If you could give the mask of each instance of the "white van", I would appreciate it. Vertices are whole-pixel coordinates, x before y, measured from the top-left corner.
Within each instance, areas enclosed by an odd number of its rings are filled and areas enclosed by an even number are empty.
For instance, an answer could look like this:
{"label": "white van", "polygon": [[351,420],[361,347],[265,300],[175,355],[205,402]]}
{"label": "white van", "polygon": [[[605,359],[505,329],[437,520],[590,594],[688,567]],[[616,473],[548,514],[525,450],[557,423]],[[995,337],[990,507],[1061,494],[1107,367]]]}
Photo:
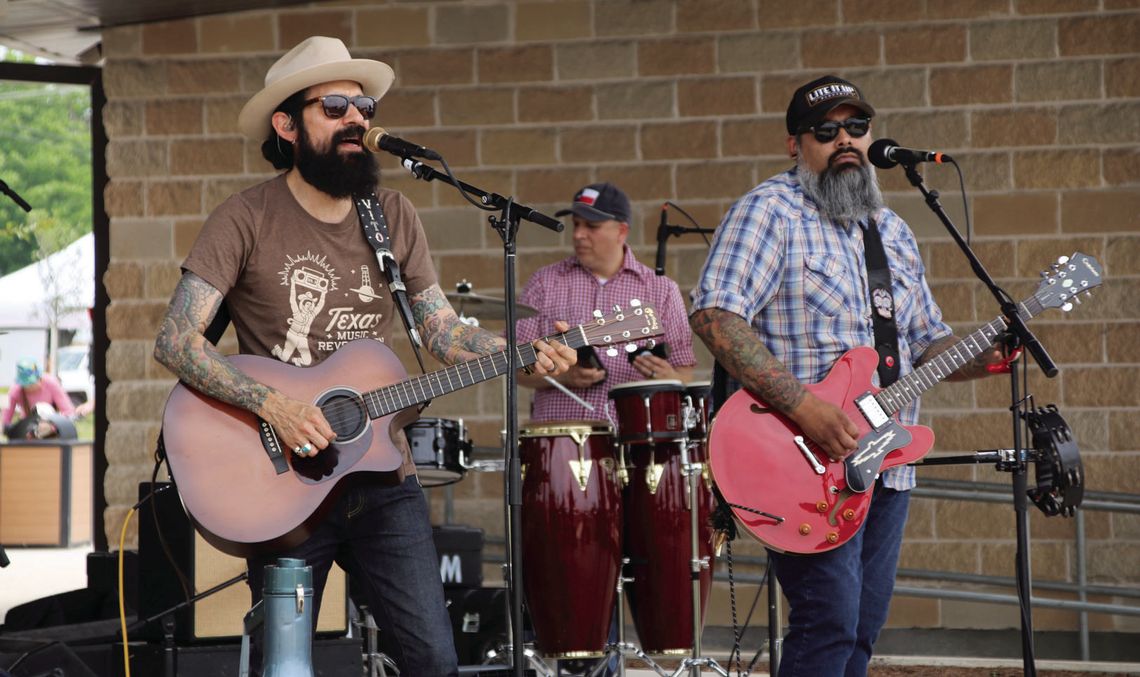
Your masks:
{"label": "white van", "polygon": [[94,378],[90,368],[90,345],[71,345],[59,349],[57,356],[57,366],[56,375],[75,406],[94,399]]}

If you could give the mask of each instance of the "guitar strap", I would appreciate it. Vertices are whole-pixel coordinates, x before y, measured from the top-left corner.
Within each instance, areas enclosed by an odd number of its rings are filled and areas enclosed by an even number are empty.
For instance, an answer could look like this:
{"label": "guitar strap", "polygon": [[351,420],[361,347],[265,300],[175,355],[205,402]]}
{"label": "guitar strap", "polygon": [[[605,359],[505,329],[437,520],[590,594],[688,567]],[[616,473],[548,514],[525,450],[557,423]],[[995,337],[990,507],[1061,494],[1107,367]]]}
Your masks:
{"label": "guitar strap", "polygon": [[892,280],[889,266],[877,224],[872,218],[868,227],[863,229],[867,278],[870,298],[875,347],[879,357],[879,363],[877,369],[880,387],[884,388],[895,382],[899,375],[898,329],[896,319],[896,310],[892,294]]}
{"label": "guitar strap", "polygon": [[354,195],[354,201],[366,239],[374,250],[379,268],[385,275],[388,280],[388,286],[411,341],[414,352],[422,373],[427,373],[421,353],[422,342],[415,325],[406,290],[397,261],[389,246],[390,236],[386,220],[378,199],[374,192],[366,196]]}

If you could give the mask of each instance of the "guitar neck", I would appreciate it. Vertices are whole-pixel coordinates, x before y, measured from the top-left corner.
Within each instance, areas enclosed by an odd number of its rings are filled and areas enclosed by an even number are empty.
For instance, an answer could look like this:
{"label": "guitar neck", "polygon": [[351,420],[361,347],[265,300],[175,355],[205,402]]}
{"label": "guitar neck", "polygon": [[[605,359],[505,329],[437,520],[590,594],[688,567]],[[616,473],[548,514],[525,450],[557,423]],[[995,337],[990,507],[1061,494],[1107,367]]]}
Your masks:
{"label": "guitar neck", "polygon": [[[879,392],[875,397],[886,413],[890,415],[899,411],[917,399],[926,391],[943,380],[990,347],[996,339],[1008,326],[1005,318],[999,317],[973,332],[968,336]],[[1017,305],[1018,316],[1024,321],[1029,320],[1044,309],[1036,297],[1031,297]]]}
{"label": "guitar neck", "polygon": [[[508,370],[508,351],[504,350],[364,393],[362,397],[371,418],[375,419],[502,375]],[[548,342],[557,342],[575,349],[589,344],[581,325],[567,332],[548,336],[543,339]],[[514,348],[519,368],[530,366],[538,359],[532,343],[518,345]]]}

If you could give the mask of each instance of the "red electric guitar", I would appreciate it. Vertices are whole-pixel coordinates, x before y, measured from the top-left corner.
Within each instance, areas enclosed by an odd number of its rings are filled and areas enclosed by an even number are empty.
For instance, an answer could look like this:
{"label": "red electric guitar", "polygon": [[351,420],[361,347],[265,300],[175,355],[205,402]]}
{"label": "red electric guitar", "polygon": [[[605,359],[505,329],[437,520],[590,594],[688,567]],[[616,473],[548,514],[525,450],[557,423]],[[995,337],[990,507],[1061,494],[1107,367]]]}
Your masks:
{"label": "red electric guitar", "polygon": [[[294,398],[319,405],[338,439],[315,457],[300,458],[282,449],[272,428],[250,412],[218,401],[180,383],[174,388],[167,401],[163,418],[163,436],[168,463],[186,510],[205,539],[224,552],[238,557],[288,547],[304,541],[350,475],[362,471],[391,471],[402,465],[403,456],[390,440],[389,427],[410,424],[416,405],[504,374],[508,367],[506,350],[410,379],[398,358],[387,346],[370,338],[349,342],[315,367],[297,367],[269,358],[241,354],[228,358],[241,372]],[[595,321],[545,339],[575,348],[588,345],[607,346],[647,339],[664,333],[653,308],[632,300],[628,309],[603,318],[599,312]],[[518,367],[533,365],[537,356],[531,344],[517,346]]]}
{"label": "red electric guitar", "polygon": [[[809,392],[842,408],[860,428],[859,449],[841,462],[832,462],[792,421],[746,390],[735,392],[716,413],[709,439],[709,460],[712,476],[741,528],[772,549],[803,554],[828,551],[845,543],[857,532],[869,509],[875,481],[882,470],[918,460],[931,449],[935,437],[928,427],[900,425],[895,414],[986,349],[1008,325],[1000,316],[885,389],[877,389],[871,382],[879,357],[873,348],[860,347],[843,354],[821,383],[805,386]],[[1016,306],[1021,319],[1028,320],[1047,308],[1070,309],[1077,296],[1101,284],[1103,270],[1093,257],[1077,252],[1069,259],[1062,258],[1032,296]]]}

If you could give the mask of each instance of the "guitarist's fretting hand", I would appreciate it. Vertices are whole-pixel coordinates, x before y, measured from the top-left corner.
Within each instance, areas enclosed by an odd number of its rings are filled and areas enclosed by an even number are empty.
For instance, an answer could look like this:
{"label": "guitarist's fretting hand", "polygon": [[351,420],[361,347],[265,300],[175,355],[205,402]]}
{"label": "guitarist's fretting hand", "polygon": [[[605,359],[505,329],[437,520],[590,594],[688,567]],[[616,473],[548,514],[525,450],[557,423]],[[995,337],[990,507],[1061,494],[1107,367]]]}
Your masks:
{"label": "guitarist's fretting hand", "polygon": [[817,397],[807,391],[804,398],[788,415],[801,429],[805,435],[816,443],[828,456],[833,461],[839,461],[858,449],[857,437],[859,433],[857,426],[842,409]]}

